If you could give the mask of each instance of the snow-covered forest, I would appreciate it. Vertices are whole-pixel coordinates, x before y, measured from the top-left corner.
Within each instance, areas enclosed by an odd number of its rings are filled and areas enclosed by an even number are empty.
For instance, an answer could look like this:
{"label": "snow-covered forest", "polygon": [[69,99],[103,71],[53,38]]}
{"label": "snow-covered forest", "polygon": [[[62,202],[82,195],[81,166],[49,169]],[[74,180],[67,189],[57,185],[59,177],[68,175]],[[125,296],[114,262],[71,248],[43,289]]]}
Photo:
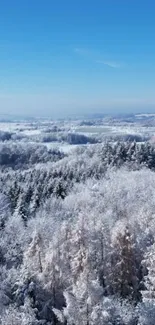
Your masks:
{"label": "snow-covered forest", "polygon": [[[138,325],[155,325],[155,147],[152,138],[155,132],[152,123],[147,125],[141,125],[139,121],[135,123],[126,121],[117,121],[113,122],[109,120],[107,124],[97,126],[99,121],[61,122],[56,124],[41,122],[25,124],[19,123],[1,123],[0,142],[0,325]],[[83,128],[91,128],[91,132]]]}

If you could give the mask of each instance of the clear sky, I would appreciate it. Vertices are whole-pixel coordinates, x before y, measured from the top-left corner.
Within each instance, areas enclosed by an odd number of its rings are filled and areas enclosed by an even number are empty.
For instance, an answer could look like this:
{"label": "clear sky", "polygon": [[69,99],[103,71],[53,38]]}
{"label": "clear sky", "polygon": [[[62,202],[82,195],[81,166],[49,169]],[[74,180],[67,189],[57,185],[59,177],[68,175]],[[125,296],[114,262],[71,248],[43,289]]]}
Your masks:
{"label": "clear sky", "polygon": [[84,113],[148,111],[155,111],[155,0],[44,0],[1,0],[0,7],[0,113],[8,113],[24,115],[50,115],[55,117],[70,114]]}

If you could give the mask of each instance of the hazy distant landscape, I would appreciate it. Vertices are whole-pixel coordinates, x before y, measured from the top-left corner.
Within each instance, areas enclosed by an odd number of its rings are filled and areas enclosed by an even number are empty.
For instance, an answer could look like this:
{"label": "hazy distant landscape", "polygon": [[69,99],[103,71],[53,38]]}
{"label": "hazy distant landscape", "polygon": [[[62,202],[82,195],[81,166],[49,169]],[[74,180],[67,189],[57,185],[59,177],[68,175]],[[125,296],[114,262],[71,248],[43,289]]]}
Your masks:
{"label": "hazy distant landscape", "polygon": [[107,116],[102,118],[92,118],[80,119],[76,118],[76,120],[72,119],[66,120],[36,119],[35,118],[28,121],[24,120],[15,120],[7,122],[5,121],[0,121],[0,141],[2,142],[6,141],[26,143],[41,143],[50,148],[59,148],[63,151],[67,148],[73,147],[77,145],[88,145],[96,143],[101,143],[107,140],[115,141],[116,140],[126,140],[140,142],[147,140],[153,141],[153,137],[155,136],[155,116],[152,114],[140,114],[129,116],[120,115],[117,117],[111,117]]}

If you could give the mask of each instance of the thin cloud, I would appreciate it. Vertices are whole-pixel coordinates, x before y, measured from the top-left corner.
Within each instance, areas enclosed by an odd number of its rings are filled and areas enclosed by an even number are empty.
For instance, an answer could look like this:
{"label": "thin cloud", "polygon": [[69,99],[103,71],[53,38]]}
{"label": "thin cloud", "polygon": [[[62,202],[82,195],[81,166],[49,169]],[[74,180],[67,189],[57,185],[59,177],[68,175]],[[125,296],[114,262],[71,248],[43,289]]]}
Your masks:
{"label": "thin cloud", "polygon": [[121,68],[122,66],[122,64],[116,62],[108,61],[100,60],[98,60],[95,62],[101,64],[106,65],[112,68]]}
{"label": "thin cloud", "polygon": [[96,53],[92,51],[82,48],[74,48],[74,52],[81,56],[88,57],[92,59],[92,61],[94,61],[96,63],[102,64],[110,67],[111,68],[117,69],[122,67],[125,66],[121,63],[119,63],[115,61],[106,60],[100,59],[95,59],[100,56],[101,58],[101,55],[99,55]]}
{"label": "thin cloud", "polygon": [[80,48],[74,48],[74,52],[81,54],[83,54],[87,53],[87,50]]}
{"label": "thin cloud", "polygon": [[95,55],[94,54],[93,52],[83,48],[75,48],[74,51],[76,53],[79,55],[84,56],[90,57],[91,55],[91,57]]}

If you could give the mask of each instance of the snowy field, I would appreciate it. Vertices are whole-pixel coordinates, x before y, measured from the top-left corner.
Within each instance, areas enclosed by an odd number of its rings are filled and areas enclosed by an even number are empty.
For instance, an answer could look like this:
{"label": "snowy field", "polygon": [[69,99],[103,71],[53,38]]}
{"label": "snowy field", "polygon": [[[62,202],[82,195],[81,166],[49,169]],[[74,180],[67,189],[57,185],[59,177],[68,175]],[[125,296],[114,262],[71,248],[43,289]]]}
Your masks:
{"label": "snowy field", "polygon": [[155,134],[155,115],[141,114],[143,115],[137,115],[130,121],[123,120],[122,118],[112,119],[107,120],[103,118],[99,120],[95,119],[87,120],[52,121],[46,120],[38,120],[30,122],[24,121],[0,122],[0,142],[8,141],[14,143],[21,142],[33,144],[44,145],[49,149],[58,149],[66,153],[71,153],[75,149],[80,146],[90,145],[94,143],[100,143],[108,140],[112,141],[134,139],[138,142],[148,141],[149,140],[154,142]]}

